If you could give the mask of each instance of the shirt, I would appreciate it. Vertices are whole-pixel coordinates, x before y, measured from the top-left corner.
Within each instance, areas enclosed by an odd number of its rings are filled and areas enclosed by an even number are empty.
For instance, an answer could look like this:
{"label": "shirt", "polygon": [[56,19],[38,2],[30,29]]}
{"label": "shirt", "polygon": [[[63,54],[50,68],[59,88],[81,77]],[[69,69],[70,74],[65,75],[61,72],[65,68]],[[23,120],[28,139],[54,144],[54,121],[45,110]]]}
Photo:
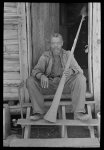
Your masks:
{"label": "shirt", "polygon": [[54,55],[53,58],[53,62],[50,76],[53,77],[61,76],[59,77],[61,77],[63,72],[63,68],[61,63],[61,59],[59,55]]}

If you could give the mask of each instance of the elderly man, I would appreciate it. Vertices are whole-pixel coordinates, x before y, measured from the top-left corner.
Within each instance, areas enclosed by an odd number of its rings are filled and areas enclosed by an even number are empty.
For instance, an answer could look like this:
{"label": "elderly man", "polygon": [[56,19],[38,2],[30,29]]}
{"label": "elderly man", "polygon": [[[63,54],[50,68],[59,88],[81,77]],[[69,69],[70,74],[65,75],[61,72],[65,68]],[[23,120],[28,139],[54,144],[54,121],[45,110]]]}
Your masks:
{"label": "elderly man", "polygon": [[[56,91],[63,73],[69,55],[70,55],[69,51],[66,51],[62,48],[63,44],[63,40],[62,36],[58,33],[54,33],[51,37],[50,42],[50,49],[45,51],[39,59],[38,62],[32,71],[31,75],[27,80],[27,87],[32,104],[33,109],[33,113],[31,117],[31,119],[37,120],[41,118],[43,118],[44,114],[48,111],[45,108],[44,104],[44,100],[43,95],[46,94],[55,94]],[[72,54],[71,63],[69,68],[65,73],[66,79],[63,91],[63,93],[71,93],[72,97],[72,102],[73,110],[75,118],[83,120],[89,119],[90,116],[89,115],[85,113],[85,104],[86,84],[86,79],[84,75],[83,76],[83,71],[78,64],[75,59],[73,55]]]}

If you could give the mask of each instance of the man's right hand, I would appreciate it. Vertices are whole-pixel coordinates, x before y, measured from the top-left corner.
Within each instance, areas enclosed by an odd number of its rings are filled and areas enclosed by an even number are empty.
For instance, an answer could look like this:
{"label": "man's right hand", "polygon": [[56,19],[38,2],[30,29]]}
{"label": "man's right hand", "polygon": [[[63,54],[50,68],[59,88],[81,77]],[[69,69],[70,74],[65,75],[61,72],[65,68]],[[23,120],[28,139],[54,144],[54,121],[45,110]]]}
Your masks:
{"label": "man's right hand", "polygon": [[44,75],[42,75],[41,78],[41,87],[44,88],[48,88],[48,78]]}

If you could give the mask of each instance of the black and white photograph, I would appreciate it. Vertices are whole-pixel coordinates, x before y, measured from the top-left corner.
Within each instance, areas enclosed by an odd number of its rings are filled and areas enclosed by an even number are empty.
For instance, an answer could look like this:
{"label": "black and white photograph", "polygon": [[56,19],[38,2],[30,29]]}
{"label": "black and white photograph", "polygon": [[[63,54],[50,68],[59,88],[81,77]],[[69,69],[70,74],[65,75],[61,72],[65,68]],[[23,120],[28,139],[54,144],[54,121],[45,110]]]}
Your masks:
{"label": "black and white photograph", "polygon": [[85,148],[92,148],[100,147],[101,109],[101,35],[101,3],[99,2],[76,3],[34,2],[4,2],[3,11],[3,147],[52,147]]}

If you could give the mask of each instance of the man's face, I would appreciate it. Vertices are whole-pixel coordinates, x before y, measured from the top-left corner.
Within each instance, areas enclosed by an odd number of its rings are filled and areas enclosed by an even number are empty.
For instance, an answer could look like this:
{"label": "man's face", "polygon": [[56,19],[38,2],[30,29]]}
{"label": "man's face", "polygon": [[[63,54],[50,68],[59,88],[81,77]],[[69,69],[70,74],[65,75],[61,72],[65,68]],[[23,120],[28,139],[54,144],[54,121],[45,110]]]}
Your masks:
{"label": "man's face", "polygon": [[54,54],[59,54],[61,49],[63,45],[63,40],[62,42],[61,38],[57,37],[52,37],[51,42],[51,47],[52,49]]}

